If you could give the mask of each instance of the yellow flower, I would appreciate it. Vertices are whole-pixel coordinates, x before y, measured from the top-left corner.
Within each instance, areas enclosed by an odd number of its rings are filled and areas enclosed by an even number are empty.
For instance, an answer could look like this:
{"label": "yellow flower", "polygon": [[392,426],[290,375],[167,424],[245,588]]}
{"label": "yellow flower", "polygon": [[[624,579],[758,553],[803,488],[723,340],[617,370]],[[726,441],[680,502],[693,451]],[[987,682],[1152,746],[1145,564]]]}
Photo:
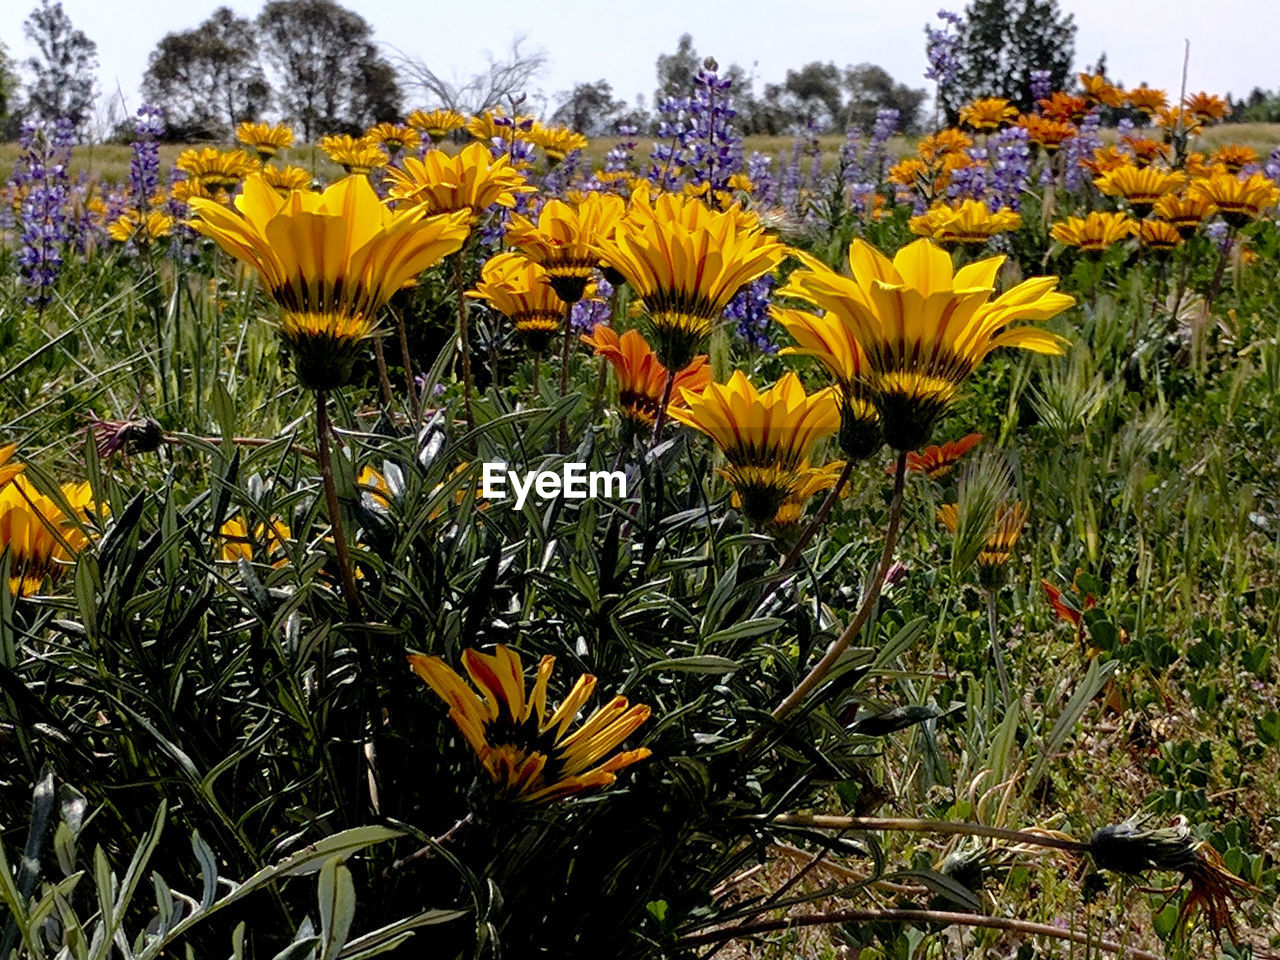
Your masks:
{"label": "yellow flower", "polygon": [[[0,491],[0,552],[8,550],[10,565],[10,589],[15,595],[28,596],[38,591],[46,581],[59,578],[89,542],[83,527],[94,508],[89,483],[61,485],[61,494],[72,512],[70,516],[50,497],[41,492],[19,473],[21,464],[0,469],[0,476],[9,473]],[[11,445],[0,451],[6,461],[14,449]]]}
{"label": "yellow flower", "polygon": [[1167,96],[1163,90],[1150,88],[1143,84],[1137,88],[1129,90],[1126,95],[1126,100],[1130,106],[1149,117],[1154,116],[1158,111],[1167,106]]}
{"label": "yellow flower", "polygon": [[461,658],[474,688],[437,656],[409,655],[409,666],[449,706],[450,716],[479,759],[486,774],[508,800],[530,803],[546,803],[614,784],[620,770],[650,756],[650,750],[642,747],[608,756],[650,717],[649,706],[633,705],[618,695],[571,731],[573,722],[595,689],[596,678],[584,673],[555,711],[547,712],[547,689],[555,659],[545,655],[539,663],[532,690],[526,694],[524,670],[518,653],[499,644],[492,656],[467,648]]}
{"label": "yellow flower", "polygon": [[421,207],[426,214],[435,214],[466,210],[478,217],[491,206],[515,207],[515,194],[534,191],[521,173],[512,167],[507,156],[493,157],[483,144],[475,143],[467,146],[454,157],[441,150],[431,150],[420,160],[413,157],[404,158],[403,169],[394,168],[388,171],[389,198],[403,207]]}
{"label": "yellow flower", "polygon": [[1081,161],[1082,165],[1096,175],[1101,175],[1132,162],[1131,157],[1113,146],[1106,146],[1094,150],[1092,157]]}
{"label": "yellow flower", "polygon": [[588,193],[576,207],[557,199],[548,200],[541,209],[536,224],[523,216],[514,216],[507,229],[506,240],[526,256],[542,265],[561,299],[571,303],[580,299],[600,260],[597,245],[610,239],[627,209],[625,202],[614,194]]}
{"label": "yellow flower", "polygon": [[[977,556],[980,578],[985,585],[991,586],[998,581],[1001,570],[1011,557],[1029,513],[1028,507],[1017,501],[1007,504],[1002,504],[996,509],[995,518],[984,545]],[[954,504],[944,504],[938,508],[938,518],[953,535],[958,531],[958,507]]]}
{"label": "yellow flower", "polygon": [[508,117],[501,109],[483,112],[471,118],[466,124],[467,132],[478,141],[486,145],[496,138],[508,141],[514,138],[525,139],[532,130],[534,123],[534,118],[527,116]]}
{"label": "yellow flower", "polygon": [[1083,88],[1086,98],[1102,105],[1114,108],[1119,108],[1123,106],[1125,101],[1125,94],[1123,90],[1110,83],[1104,75],[1098,74],[1079,73],[1078,77]]}
{"label": "yellow flower", "polygon": [[421,136],[413,126],[381,122],[366,131],[364,139],[379,145],[392,157],[402,152],[415,149],[421,144]]}
{"label": "yellow flower", "polygon": [[273,125],[263,122],[241,122],[235,130],[236,139],[242,144],[254,150],[263,161],[268,160],[281,150],[292,146],[294,137],[292,129],[286,125]]}
{"label": "yellow flower", "polygon": [[1042,116],[1050,120],[1074,125],[1082,122],[1089,110],[1089,104],[1086,98],[1070,94],[1063,91],[1055,91],[1047,98],[1042,98],[1037,101]]}
{"label": "yellow flower", "polygon": [[570,152],[584,150],[588,145],[587,137],[568,128],[551,127],[535,122],[528,136],[529,141],[542,149],[549,163],[554,164],[564,160]]}
{"label": "yellow flower", "polygon": [[917,147],[917,154],[921,160],[931,164],[941,160],[944,156],[962,154],[974,144],[972,138],[956,128],[945,128],[921,140]]}
{"label": "yellow flower", "polygon": [[1078,129],[1073,122],[1033,114],[1023,116],[1018,122],[1027,132],[1028,141],[1038,145],[1048,153],[1052,153],[1059,149],[1064,142],[1078,134]]}
{"label": "yellow flower", "polygon": [[242,559],[247,562],[254,562],[255,546],[261,550],[261,554],[277,568],[288,563],[288,545],[293,539],[291,529],[279,520],[272,520],[269,525],[262,521],[251,529],[243,515],[225,520],[220,530],[222,541],[220,557],[223,562],[234,563]]}
{"label": "yellow flower", "polygon": [[175,161],[175,167],[184,173],[210,196],[217,197],[231,194],[246,177],[257,170],[261,164],[242,150],[224,151],[211,147],[198,150],[193,148],[184,150]]}
{"label": "yellow flower", "polygon": [[1007,99],[996,97],[977,99],[959,109],[959,123],[976,131],[995,131],[1014,122],[1018,116],[1018,110]]}
{"label": "yellow flower", "polygon": [[866,354],[859,343],[855,329],[838,315],[829,312],[819,316],[801,311],[773,306],[770,314],[797,342],[799,346],[788,346],[779,351],[782,355],[810,356],[819,360],[834,378],[841,394],[841,422],[838,437],[840,448],[851,460],[863,459],[874,453],[883,443],[879,422],[879,415],[870,397]]}
{"label": "yellow flower", "polygon": [[1138,223],[1138,238],[1143,247],[1154,250],[1170,250],[1180,245],[1183,241],[1182,233],[1173,224],[1159,220],[1144,220]]}
{"label": "yellow flower", "polygon": [[1121,142],[1131,150],[1133,155],[1132,162],[1141,167],[1158,161],[1167,162],[1169,158],[1168,148],[1161,142],[1151,138],[1127,134],[1121,137]]}
{"label": "yellow flower", "polygon": [[1005,207],[993,213],[984,201],[968,199],[956,205],[938,204],[930,208],[926,213],[909,219],[909,227],[913,233],[932,238],[940,244],[984,244],[997,234],[1015,231],[1020,228],[1022,222],[1020,214]]}
{"label": "yellow flower", "polygon": [[[669,373],[637,330],[628,330],[620,336],[608,324],[598,323],[590,335],[582,335],[581,340],[612,365],[617,379],[621,414],[640,426],[651,428],[662,403]],[[711,383],[711,371],[705,355],[700,355],[676,374],[668,407],[685,404],[681,390],[701,391]]]}
{"label": "yellow flower", "polygon": [[1166,106],[1157,110],[1154,116],[1154,125],[1163,130],[1165,142],[1171,142],[1174,135],[1180,129],[1188,136],[1198,134],[1204,126],[1204,121],[1195,114],[1181,106]]}
{"label": "yellow flower", "polygon": [[765,234],[756,216],[742,212],[735,204],[725,211],[712,210],[700,201],[663,193],[651,207],[647,187],[639,184],[633,192],[626,217],[619,223],[612,239],[596,239],[598,256],[629,283],[636,295],[642,299],[653,343],[660,361],[669,369],[682,369],[692,360],[729,303],[741,288],[775,267],[786,253],[783,244]]}
{"label": "yellow flower", "polygon": [[1179,191],[1185,183],[1185,178],[1182,174],[1163,170],[1154,166],[1140,167],[1128,164],[1116,168],[1096,178],[1094,183],[1102,193],[1108,196],[1124,198],[1139,215],[1144,215],[1161,196]]}
{"label": "yellow flower", "polygon": [[1231,113],[1231,108],[1227,101],[1222,97],[1204,92],[1187,95],[1184,101],[1186,108],[1198,119],[1205,122],[1218,122]]}
{"label": "yellow flower", "polygon": [[1072,296],[1056,291],[1057,277],[1040,277],[1024,281],[993,300],[997,275],[1006,258],[999,256],[977,261],[954,272],[950,255],[926,238],[902,248],[891,261],[863,240],[854,240],[848,251],[852,277],[842,276],[811,256],[797,253],[804,266],[793,273],[780,295],[799,297],[838,316],[850,329],[866,354],[869,386],[881,419],[885,440],[896,450],[911,450],[925,444],[937,418],[954,398],[963,380],[992,350],[1008,346],[1049,354],[1062,354],[1066,339],[1032,325],[1013,325],[1018,320],[1045,321],[1075,304]]}
{"label": "yellow flower", "polygon": [[1254,173],[1243,179],[1223,173],[1193,181],[1187,192],[1188,197],[1211,203],[1229,223],[1237,227],[1243,226],[1280,202],[1280,189],[1262,173]]}
{"label": "yellow flower", "polygon": [[1258,153],[1253,149],[1245,145],[1233,144],[1227,144],[1218,148],[1210,159],[1212,164],[1221,164],[1229,173],[1238,174],[1244,167],[1258,164],[1260,160]]}
{"label": "yellow flower", "polygon": [[1122,213],[1093,211],[1083,217],[1070,217],[1053,225],[1050,236],[1059,243],[1092,253],[1100,252],[1132,235],[1136,229],[1136,222]]}
{"label": "yellow flower", "polygon": [[517,253],[503,253],[490,258],[483,266],[480,280],[475,289],[467,292],[466,296],[485,300],[512,321],[529,349],[535,353],[542,353],[558,330],[568,307],[555,291],[546,271],[541,265]]}
{"label": "yellow flower", "polygon": [[915,187],[923,180],[927,181],[929,169],[925,162],[917,158],[905,158],[892,165],[887,172],[886,177],[889,182],[896,185],[909,188]]}
{"label": "yellow flower", "polygon": [[348,175],[367,175],[374,169],[385,167],[388,162],[388,156],[377,143],[366,138],[355,138],[349,135],[344,134],[335,136],[325,136],[319,144],[332,161],[342,167]]}
{"label": "yellow flower", "polygon": [[448,134],[465,126],[467,120],[461,115],[454,111],[445,109],[437,109],[430,111],[415,110],[405,119],[408,124],[424,133],[435,143],[441,142]]}
{"label": "yellow flower", "polygon": [[187,204],[193,199],[205,199],[221,203],[229,203],[231,198],[225,191],[221,191],[216,195],[202,186],[199,181],[193,179],[177,180],[172,185],[170,191],[170,198],[178,203]]}
{"label": "yellow flower", "polygon": [[1154,216],[1174,226],[1184,238],[1190,237],[1204,220],[1213,214],[1215,209],[1212,203],[1197,197],[1185,195],[1166,195],[1158,200],[1153,208]]}
{"label": "yellow flower", "polygon": [[834,461],[821,467],[812,468],[804,472],[780,505],[769,524],[776,530],[783,533],[794,528],[801,520],[806,504],[815,495],[835,487],[845,465],[844,461]]}
{"label": "yellow flower", "polygon": [[468,233],[468,213],[425,218],[418,209],[393,213],[380,201],[366,177],[349,176],[319,193],[297,191],[283,198],[260,176],[252,176],[235,205],[238,213],[206,200],[192,199],[194,229],[214,239],[225,251],[254,267],[283,313],[279,332],[295,354],[301,382],[312,389],[332,389],[348,383],[360,340],[371,332],[379,311],[392,295],[434,262],[460,248]]}
{"label": "yellow flower", "polygon": [[723,452],[728,465],[721,472],[735,489],[746,517],[758,526],[772,521],[783,502],[808,479],[809,456],[816,442],[836,432],[840,425],[839,403],[835,389],[830,387],[808,396],[796,375],[788,372],[775,386],[760,393],[741,371],[736,371],[726,385],[711,383],[699,393],[685,388],[680,394],[688,408],[670,407],[670,417],[711,437]]}
{"label": "yellow flower", "polygon": [[312,185],[312,176],[306,169],[296,166],[291,166],[278,167],[267,163],[261,172],[265,182],[278,192],[285,195],[295,190],[309,190]]}
{"label": "yellow flower", "polygon": [[108,236],[122,244],[132,240],[138,243],[145,243],[171,235],[174,221],[172,217],[160,210],[152,210],[144,218],[137,209],[127,209],[107,227]]}

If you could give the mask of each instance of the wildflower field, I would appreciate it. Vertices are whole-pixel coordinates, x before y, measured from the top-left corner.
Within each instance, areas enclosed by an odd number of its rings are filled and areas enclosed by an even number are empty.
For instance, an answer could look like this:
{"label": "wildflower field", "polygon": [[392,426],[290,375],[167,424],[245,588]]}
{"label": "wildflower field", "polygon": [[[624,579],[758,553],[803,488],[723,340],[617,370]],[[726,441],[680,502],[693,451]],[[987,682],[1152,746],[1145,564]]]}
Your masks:
{"label": "wildflower field", "polygon": [[625,958],[1270,957],[1280,950],[1280,675],[1280,127],[1227,125],[1228,101],[1076,74],[1058,88],[1033,73],[1032,107],[983,96],[914,134],[891,108],[846,135],[743,140],[732,80],[709,59],[645,134],[628,125],[597,141],[509,106],[472,116],[424,107],[355,135],[244,121],[234,141],[162,147],[163,111],[137,110],[131,148],[78,145],[70,122],[25,125],[0,218],[0,726],[0,958]]}

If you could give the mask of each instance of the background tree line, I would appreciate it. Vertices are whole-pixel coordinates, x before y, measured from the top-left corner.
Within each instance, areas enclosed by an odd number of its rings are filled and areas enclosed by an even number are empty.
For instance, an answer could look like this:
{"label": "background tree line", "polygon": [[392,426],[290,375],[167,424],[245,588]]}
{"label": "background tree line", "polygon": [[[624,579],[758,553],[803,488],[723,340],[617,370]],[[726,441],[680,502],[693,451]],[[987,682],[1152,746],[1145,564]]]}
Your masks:
{"label": "background tree line", "polygon": [[[151,52],[142,85],[142,99],[166,110],[169,138],[182,141],[227,139],[238,122],[269,117],[292,121],[305,141],[330,132],[356,132],[378,121],[401,119],[408,108],[440,105],[468,113],[511,104],[531,88],[548,57],[517,38],[506,52],[463,80],[447,80],[422,60],[408,56],[389,57],[377,46],[370,22],[334,0],[268,0],[255,18],[221,7],[191,29],[166,34]],[[879,109],[896,109],[905,132],[918,130],[927,91],[899,82],[879,65],[813,61],[788,71],[781,81],[758,84],[751,72],[734,63],[721,72],[734,81],[733,96],[741,130],[748,135],[842,131],[852,124],[869,130]],[[970,0],[958,35],[956,78],[936,93],[940,113],[953,118],[959,105],[976,96],[999,95],[1029,109],[1031,70],[1048,70],[1056,87],[1070,85],[1076,25],[1052,0]],[[0,46],[0,120],[10,118],[5,133],[14,136],[19,119],[69,117],[83,131],[94,116],[96,44],[73,26],[58,0],[41,0],[23,27],[35,54],[21,64],[29,80],[22,92],[14,65]],[[688,33],[679,37],[674,51],[658,55],[652,103],[641,94],[633,104],[616,97],[607,78],[580,84],[553,97],[543,112],[553,120],[590,135],[607,134],[625,123],[647,133],[656,125],[656,108],[666,97],[687,96],[702,59]],[[1249,103],[1252,114],[1273,108],[1276,98],[1256,90]]]}

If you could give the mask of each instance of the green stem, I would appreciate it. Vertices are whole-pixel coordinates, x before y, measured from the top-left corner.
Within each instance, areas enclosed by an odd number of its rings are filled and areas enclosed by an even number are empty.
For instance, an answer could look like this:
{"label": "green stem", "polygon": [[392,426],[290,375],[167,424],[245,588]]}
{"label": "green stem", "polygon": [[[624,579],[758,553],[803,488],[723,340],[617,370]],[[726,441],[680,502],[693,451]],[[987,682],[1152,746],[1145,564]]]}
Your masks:
{"label": "green stem", "polygon": [[1012,703],[1009,682],[997,627],[997,616],[995,590],[987,589],[986,594],[986,602],[989,636],[999,684],[1005,708],[1009,709]]}

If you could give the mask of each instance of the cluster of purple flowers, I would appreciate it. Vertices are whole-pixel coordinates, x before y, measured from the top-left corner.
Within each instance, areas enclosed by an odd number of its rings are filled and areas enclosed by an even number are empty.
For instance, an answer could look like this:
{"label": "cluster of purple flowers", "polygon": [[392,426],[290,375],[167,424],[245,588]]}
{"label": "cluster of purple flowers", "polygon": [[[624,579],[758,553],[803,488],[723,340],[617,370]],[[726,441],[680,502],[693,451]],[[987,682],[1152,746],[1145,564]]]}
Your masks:
{"label": "cluster of purple flowers", "polygon": [[1092,174],[1084,164],[1093,158],[1094,151],[1104,146],[1099,131],[1101,120],[1099,111],[1095,109],[1087,114],[1079,126],[1078,133],[1065,142],[1063,147],[1065,164],[1064,185],[1068,190],[1078,191],[1092,182]]}
{"label": "cluster of purple flowers", "polygon": [[958,77],[960,66],[958,54],[961,36],[960,31],[964,22],[961,15],[941,8],[936,16],[943,24],[937,27],[925,25],[927,67],[924,78],[936,82],[940,92],[949,89]]}
{"label": "cluster of purple flowers", "polygon": [[991,137],[988,143],[990,161],[991,179],[988,189],[988,204],[994,209],[1007,207],[1016,211],[1020,209],[1022,195],[1029,185],[1031,165],[1031,150],[1026,129],[1017,126],[1004,129]]}
{"label": "cluster of purple flowers", "polygon": [[1051,71],[1039,69],[1030,71],[1030,90],[1032,98],[1037,101],[1049,98],[1052,93],[1052,76]]}
{"label": "cluster of purple flowers", "polygon": [[27,302],[42,310],[51,302],[55,284],[62,267],[64,249],[72,238],[67,212],[67,203],[70,187],[68,168],[76,128],[71,120],[62,118],[52,125],[45,122],[26,123],[22,128],[21,151],[12,182],[20,199],[18,218],[21,246],[16,258],[23,281],[28,290]]}
{"label": "cluster of purple flowers", "polygon": [[573,335],[590,334],[598,323],[608,324],[612,318],[612,296],[615,288],[605,279],[601,278],[595,282],[595,292],[592,298],[579,300],[571,308],[569,322],[570,331]]}
{"label": "cluster of purple flowers", "polygon": [[606,154],[605,158],[604,171],[610,173],[617,173],[630,170],[634,154],[638,144],[636,137],[638,129],[635,125],[622,124],[617,129],[617,133],[620,139]]}
{"label": "cluster of purple flowers", "polygon": [[900,111],[894,108],[885,108],[877,111],[876,117],[872,127],[870,141],[864,157],[863,168],[863,179],[878,182],[884,178],[887,142],[899,131],[900,119]]}
{"label": "cluster of purple flowers", "polygon": [[732,79],[719,76],[716,61],[708,59],[695,75],[693,96],[686,98],[666,98],[658,103],[660,119],[658,135],[663,142],[654,145],[649,179],[666,190],[676,188],[682,179],[693,184],[707,184],[712,192],[727,190],[731,176],[743,169],[742,141],[733,123],[736,114],[731,97]]}
{"label": "cluster of purple flowers", "polygon": [[165,117],[163,109],[150,105],[143,105],[137,112],[134,126],[135,134],[130,165],[130,190],[139,209],[145,209],[160,186],[159,139],[165,132]]}
{"label": "cluster of purple flowers", "polygon": [[764,354],[777,353],[778,347],[771,336],[770,296],[776,281],[772,276],[766,274],[741,290],[728,305],[724,312],[725,318],[736,323],[736,333],[752,348]]}

